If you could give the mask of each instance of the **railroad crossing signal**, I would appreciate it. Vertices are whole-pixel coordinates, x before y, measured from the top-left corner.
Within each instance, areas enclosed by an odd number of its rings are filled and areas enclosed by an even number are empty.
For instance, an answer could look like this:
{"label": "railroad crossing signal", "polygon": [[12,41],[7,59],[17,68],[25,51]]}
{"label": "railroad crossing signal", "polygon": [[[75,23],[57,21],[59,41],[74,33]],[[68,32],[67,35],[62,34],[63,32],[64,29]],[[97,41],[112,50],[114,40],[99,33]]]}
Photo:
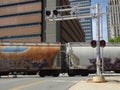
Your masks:
{"label": "railroad crossing signal", "polygon": [[46,12],[46,16],[50,18],[54,18],[53,17],[58,15],[58,11],[56,10],[47,10]]}
{"label": "railroad crossing signal", "polygon": [[51,15],[51,11],[46,11],[46,16],[50,16]]}
{"label": "railroad crossing signal", "polygon": [[[91,43],[91,45],[94,49],[97,45],[97,41],[96,40],[92,40]],[[100,47],[105,47],[106,45],[106,44],[105,40],[100,40]]]}
{"label": "railroad crossing signal", "polygon": [[101,40],[100,43],[100,44],[101,47],[105,47],[106,45],[106,44],[105,40]]}
{"label": "railroad crossing signal", "polygon": [[[81,6],[75,7],[77,6],[71,7],[71,6],[68,8],[57,9],[57,10],[58,12],[55,11],[53,13],[53,10],[52,10],[50,15],[48,16],[47,14],[46,20],[51,21],[61,21],[66,20],[77,19],[88,18],[92,17],[90,18],[96,18],[97,19],[98,33],[97,32],[98,36],[97,34],[98,38],[98,41],[96,42],[97,41],[91,41],[91,46],[95,48],[95,46],[96,48],[97,46],[96,51],[98,54],[98,56],[96,56],[96,64],[97,62],[96,67],[96,73],[98,76],[96,77],[100,79],[97,80],[97,82],[101,82],[101,75],[102,77],[101,73],[101,69],[99,68],[101,68],[99,64],[100,62],[100,42],[97,42],[99,41],[100,41],[100,15],[101,17],[100,10],[98,2],[95,6],[79,7]],[[90,8],[95,9],[96,9],[96,13],[85,14],[81,15],[75,15],[72,13],[69,14],[71,15],[61,14],[61,13],[66,11],[69,12],[73,12],[77,10],[81,11],[79,10],[84,9],[88,9],[86,8],[92,9]],[[105,41],[102,41],[101,47],[104,47],[106,43],[102,43]],[[59,11],[60,15],[58,15],[58,14]],[[104,80],[103,78],[102,80]]]}
{"label": "railroad crossing signal", "polygon": [[58,15],[58,11],[57,10],[53,10],[53,14],[57,16]]}
{"label": "railroad crossing signal", "polygon": [[97,44],[96,40],[92,40],[91,42],[91,46],[94,48],[95,48]]}

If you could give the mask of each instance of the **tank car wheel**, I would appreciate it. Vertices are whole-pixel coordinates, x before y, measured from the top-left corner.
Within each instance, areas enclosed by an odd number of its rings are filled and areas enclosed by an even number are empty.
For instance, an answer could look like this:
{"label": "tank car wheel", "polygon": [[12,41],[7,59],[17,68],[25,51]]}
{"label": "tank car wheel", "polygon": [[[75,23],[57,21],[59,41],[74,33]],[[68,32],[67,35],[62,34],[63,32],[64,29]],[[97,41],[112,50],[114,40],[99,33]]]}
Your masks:
{"label": "tank car wheel", "polygon": [[59,73],[55,73],[51,76],[56,77],[60,76],[59,75]]}
{"label": "tank car wheel", "polygon": [[87,73],[82,73],[79,75],[84,76],[88,76],[90,74],[86,72]]}
{"label": "tank car wheel", "polygon": [[68,76],[72,77],[76,75],[72,72],[70,70],[68,73]]}
{"label": "tank car wheel", "polygon": [[45,73],[40,72],[42,73],[40,73],[39,71],[39,76],[41,77],[45,77]]}

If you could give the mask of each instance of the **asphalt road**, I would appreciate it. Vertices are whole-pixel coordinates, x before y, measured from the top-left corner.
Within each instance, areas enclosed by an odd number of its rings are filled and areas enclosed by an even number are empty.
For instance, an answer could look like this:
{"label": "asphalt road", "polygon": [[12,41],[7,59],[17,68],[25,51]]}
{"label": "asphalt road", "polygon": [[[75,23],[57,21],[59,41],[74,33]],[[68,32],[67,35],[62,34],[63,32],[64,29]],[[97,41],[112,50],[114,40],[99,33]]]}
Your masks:
{"label": "asphalt road", "polygon": [[[65,75],[61,75],[58,77],[46,77],[42,78],[37,75],[31,76],[26,75],[26,76],[19,75],[17,78],[13,78],[13,76],[2,76],[0,79],[0,90],[66,90],[68,89],[77,83],[82,80],[84,80],[93,79],[91,78],[95,75],[90,75],[86,77],[78,76],[72,77],[68,77],[66,73]],[[112,77],[120,76],[120,74],[115,74],[111,73],[109,74],[105,74],[105,77],[109,76]]]}
{"label": "asphalt road", "polygon": [[7,77],[9,76],[1,77],[0,80],[0,90],[65,90],[69,88],[73,85],[80,81],[81,80],[90,78],[88,77],[83,77],[79,76],[73,77],[69,77],[66,75],[61,75],[58,77],[46,77],[42,78],[37,75],[33,76],[18,76],[17,78],[13,78],[12,76]]}

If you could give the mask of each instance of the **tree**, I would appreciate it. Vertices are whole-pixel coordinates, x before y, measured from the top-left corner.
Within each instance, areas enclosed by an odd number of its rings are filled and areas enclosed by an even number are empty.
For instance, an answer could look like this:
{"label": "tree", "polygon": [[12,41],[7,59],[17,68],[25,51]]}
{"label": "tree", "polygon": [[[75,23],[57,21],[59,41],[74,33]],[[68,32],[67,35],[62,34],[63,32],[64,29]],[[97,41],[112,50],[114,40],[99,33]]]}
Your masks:
{"label": "tree", "polygon": [[108,41],[109,42],[114,42],[114,39],[113,38],[109,38]]}
{"label": "tree", "polygon": [[109,38],[108,41],[111,42],[120,42],[120,36],[113,38]]}

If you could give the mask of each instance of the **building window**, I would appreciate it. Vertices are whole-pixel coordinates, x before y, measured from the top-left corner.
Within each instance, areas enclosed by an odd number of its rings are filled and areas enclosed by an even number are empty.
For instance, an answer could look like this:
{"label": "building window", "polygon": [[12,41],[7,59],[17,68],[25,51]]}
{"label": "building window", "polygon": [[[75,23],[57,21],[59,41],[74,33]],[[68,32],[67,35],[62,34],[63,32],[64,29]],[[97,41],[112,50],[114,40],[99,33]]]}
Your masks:
{"label": "building window", "polygon": [[41,0],[36,0],[34,1],[30,1],[17,3],[4,5],[0,5],[0,8],[9,7],[14,6],[27,4],[31,4],[39,2],[41,2]]}
{"label": "building window", "polygon": [[0,18],[5,18],[9,17],[20,16],[33,14],[41,14],[43,12],[41,11],[36,11],[32,12],[20,13],[15,14],[5,15],[0,16]]}
{"label": "building window", "polygon": [[32,23],[24,24],[14,25],[4,26],[0,26],[0,29],[10,28],[21,27],[26,26],[39,25],[43,23],[39,22],[35,22],[37,23]]}

